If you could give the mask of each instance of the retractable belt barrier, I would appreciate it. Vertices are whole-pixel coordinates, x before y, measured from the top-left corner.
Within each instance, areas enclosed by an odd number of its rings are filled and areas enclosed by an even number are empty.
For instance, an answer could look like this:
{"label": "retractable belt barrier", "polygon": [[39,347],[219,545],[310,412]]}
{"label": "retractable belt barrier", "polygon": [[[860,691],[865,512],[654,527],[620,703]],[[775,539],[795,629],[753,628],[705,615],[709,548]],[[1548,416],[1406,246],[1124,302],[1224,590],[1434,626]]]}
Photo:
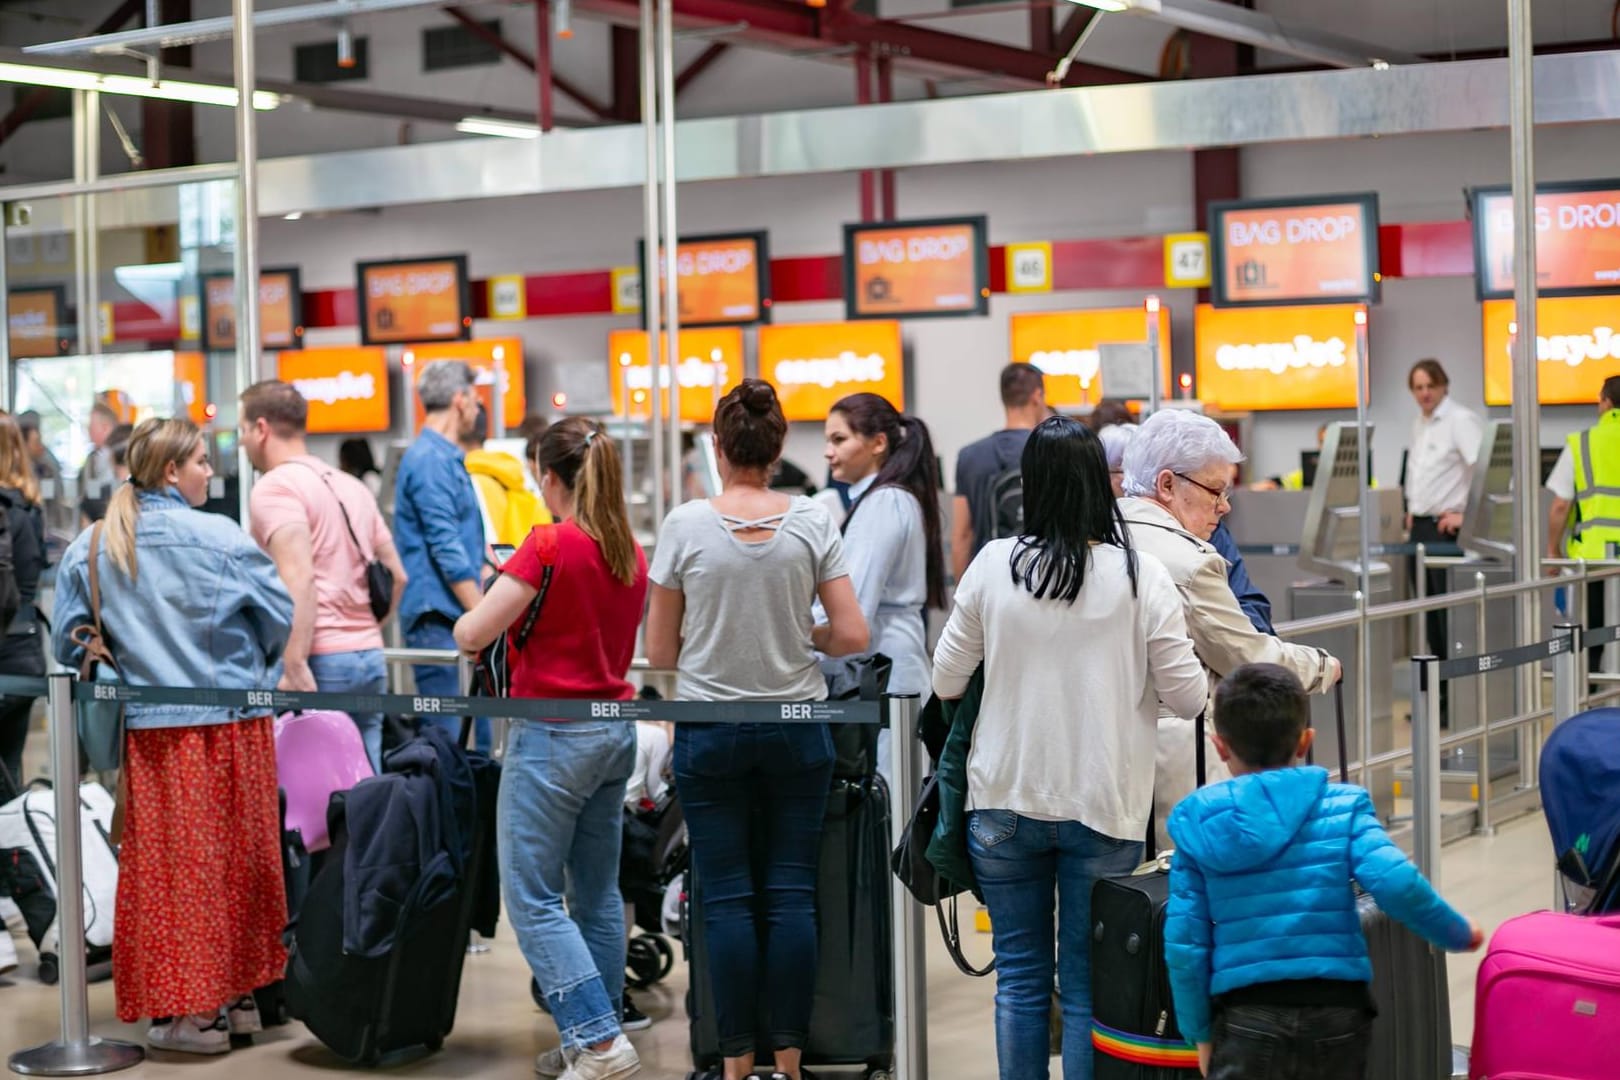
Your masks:
{"label": "retractable belt barrier", "polygon": [[20,697],[45,697],[48,693],[48,683],[44,677],[35,677],[0,675],[0,695]]}
{"label": "retractable belt barrier", "polygon": [[1442,682],[1514,668],[1574,651],[1574,634],[1566,633],[1541,642],[1505,650],[1439,661],[1439,678]]}
{"label": "retractable belt barrier", "polygon": [[[1426,555],[1434,557],[1459,557],[1466,554],[1459,545],[1446,543],[1432,543],[1420,545],[1412,542],[1378,543],[1369,545],[1368,554],[1375,556],[1416,556],[1419,546],[1423,547]],[[1272,544],[1251,543],[1237,545],[1238,552],[1243,555],[1275,556],[1284,557],[1300,555],[1303,546],[1297,543]]]}
{"label": "retractable belt barrier", "polygon": [[885,723],[880,701],[762,701],[730,702],[500,698],[392,694],[388,695],[134,686],[113,683],[75,682],[72,690],[74,700],[116,701],[125,704],[186,706],[276,712],[327,710],[355,713],[389,713],[419,715],[464,715],[560,721],[617,720],[651,720],[681,723]]}
{"label": "retractable belt barrier", "polygon": [[1608,645],[1620,640],[1620,625],[1614,625],[1584,631],[1581,636],[1583,647],[1594,648]]}

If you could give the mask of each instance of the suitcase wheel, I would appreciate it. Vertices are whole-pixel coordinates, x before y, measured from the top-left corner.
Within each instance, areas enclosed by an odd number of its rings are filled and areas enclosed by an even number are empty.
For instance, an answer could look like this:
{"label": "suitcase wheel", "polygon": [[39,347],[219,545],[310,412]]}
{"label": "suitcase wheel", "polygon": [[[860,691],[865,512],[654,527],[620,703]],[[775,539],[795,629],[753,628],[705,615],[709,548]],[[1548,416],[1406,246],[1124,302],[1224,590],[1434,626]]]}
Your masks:
{"label": "suitcase wheel", "polygon": [[57,955],[50,953],[42,953],[39,959],[38,976],[42,984],[49,986],[56,985],[59,979],[59,961]]}
{"label": "suitcase wheel", "polygon": [[868,1070],[865,1074],[864,1080],[892,1080],[892,1074],[889,1069],[878,1068]]}
{"label": "suitcase wheel", "polygon": [[672,946],[661,934],[641,934],[628,941],[626,957],[628,985],[635,989],[645,989],[667,976],[673,968],[675,957]]}
{"label": "suitcase wheel", "polygon": [[424,1047],[430,1052],[437,1052],[442,1049],[444,1042],[444,1036],[436,1035],[429,1038],[424,1041]]}

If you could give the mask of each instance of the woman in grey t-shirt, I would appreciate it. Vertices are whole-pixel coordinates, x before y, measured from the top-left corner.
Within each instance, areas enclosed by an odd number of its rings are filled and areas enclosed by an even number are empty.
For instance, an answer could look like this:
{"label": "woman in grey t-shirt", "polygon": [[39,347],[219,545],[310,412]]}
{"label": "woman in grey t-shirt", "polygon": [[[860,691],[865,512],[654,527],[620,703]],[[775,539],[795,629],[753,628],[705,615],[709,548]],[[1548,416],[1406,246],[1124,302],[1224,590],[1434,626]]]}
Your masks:
{"label": "woman in grey t-shirt", "polygon": [[[678,669],[677,697],[686,700],[821,700],[827,695],[815,654],[846,655],[866,649],[869,634],[846,569],[838,530],[825,510],[810,499],[772,492],[766,484],[788,430],[773,388],[761,380],[743,380],[716,408],[715,429],[723,491],[716,499],[686,503],[666,517],[655,550],[645,641],[652,665]],[[752,1074],[762,1004],[778,1076],[801,1080],[799,1061],[808,1033],[817,958],[815,891],[820,835],[835,754],[826,725],[792,724],[686,724],[676,727],[674,773],[690,834],[697,901],[701,906],[725,1079],[739,1080]],[[811,606],[819,599],[828,622],[815,625]],[[763,829],[769,843],[751,843],[752,829]]]}

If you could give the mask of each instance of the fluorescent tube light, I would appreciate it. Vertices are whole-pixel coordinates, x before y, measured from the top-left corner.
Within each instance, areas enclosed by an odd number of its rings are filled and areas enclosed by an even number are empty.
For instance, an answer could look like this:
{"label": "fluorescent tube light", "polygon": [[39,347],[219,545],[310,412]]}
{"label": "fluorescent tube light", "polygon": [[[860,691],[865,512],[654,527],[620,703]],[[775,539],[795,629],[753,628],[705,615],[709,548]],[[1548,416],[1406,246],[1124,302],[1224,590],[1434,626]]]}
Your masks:
{"label": "fluorescent tube light", "polygon": [[1069,2],[1082,6],[1089,7],[1104,12],[1112,13],[1125,12],[1133,6],[1131,0],[1069,0]]}
{"label": "fluorescent tube light", "polygon": [[455,125],[456,130],[461,133],[523,139],[535,139],[541,134],[537,125],[482,117],[465,117]]}
{"label": "fluorescent tube light", "polygon": [[[112,94],[231,107],[237,106],[237,93],[234,87],[165,80],[154,83],[140,76],[102,74],[71,69],[8,63],[0,63],[0,82],[100,92]],[[260,89],[252,94],[252,105],[257,110],[273,110],[283,103],[281,95]]]}

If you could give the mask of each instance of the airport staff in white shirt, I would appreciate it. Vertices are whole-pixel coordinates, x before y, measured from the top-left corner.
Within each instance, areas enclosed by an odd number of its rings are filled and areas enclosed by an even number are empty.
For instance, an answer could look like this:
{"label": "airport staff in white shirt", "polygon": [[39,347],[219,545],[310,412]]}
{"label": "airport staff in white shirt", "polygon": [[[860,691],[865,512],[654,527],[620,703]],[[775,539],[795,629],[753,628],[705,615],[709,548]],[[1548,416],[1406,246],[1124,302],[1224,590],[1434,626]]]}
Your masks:
{"label": "airport staff in white shirt", "polygon": [[[1409,541],[1427,544],[1454,543],[1463,521],[1474,469],[1480,451],[1483,428],[1480,416],[1449,398],[1449,378],[1437,359],[1423,359],[1414,364],[1408,376],[1409,389],[1422,412],[1414,422],[1406,469],[1405,490]],[[1430,612],[1426,618],[1428,651],[1444,659],[1449,653],[1446,612]],[[1427,576],[1426,589],[1430,596],[1447,591],[1445,571],[1430,571]]]}

